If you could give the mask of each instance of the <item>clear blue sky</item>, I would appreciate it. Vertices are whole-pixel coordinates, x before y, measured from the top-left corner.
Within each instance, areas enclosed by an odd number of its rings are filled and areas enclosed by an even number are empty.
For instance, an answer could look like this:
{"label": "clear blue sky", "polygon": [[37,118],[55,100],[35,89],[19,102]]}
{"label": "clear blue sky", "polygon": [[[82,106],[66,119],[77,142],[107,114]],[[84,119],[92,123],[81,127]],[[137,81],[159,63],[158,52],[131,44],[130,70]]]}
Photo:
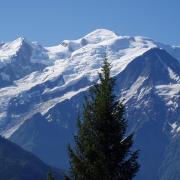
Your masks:
{"label": "clear blue sky", "polygon": [[23,36],[32,41],[38,41],[44,45],[51,45],[60,43],[63,39],[75,39],[98,28],[104,28],[112,30],[121,35],[138,35],[147,36],[162,42],[176,45],[180,45],[180,0],[0,0],[0,41],[7,41],[15,39],[19,36]]}

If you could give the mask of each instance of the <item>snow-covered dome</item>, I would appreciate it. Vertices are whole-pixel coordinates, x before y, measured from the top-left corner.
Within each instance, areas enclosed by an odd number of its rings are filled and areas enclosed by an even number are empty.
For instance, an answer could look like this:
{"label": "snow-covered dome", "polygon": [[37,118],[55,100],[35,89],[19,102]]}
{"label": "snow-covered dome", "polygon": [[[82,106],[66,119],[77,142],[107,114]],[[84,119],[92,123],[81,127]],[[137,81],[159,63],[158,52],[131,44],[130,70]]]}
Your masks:
{"label": "snow-covered dome", "polygon": [[118,37],[114,32],[106,29],[98,29],[88,34],[84,37],[88,42],[89,43],[95,44],[103,41]]}

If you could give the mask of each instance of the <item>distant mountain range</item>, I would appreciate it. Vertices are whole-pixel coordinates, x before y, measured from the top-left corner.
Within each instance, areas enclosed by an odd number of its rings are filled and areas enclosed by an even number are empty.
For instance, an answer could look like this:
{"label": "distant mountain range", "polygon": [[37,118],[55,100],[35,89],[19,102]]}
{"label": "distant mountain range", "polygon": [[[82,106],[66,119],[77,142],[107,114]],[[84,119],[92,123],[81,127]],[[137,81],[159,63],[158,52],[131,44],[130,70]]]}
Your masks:
{"label": "distant mountain range", "polygon": [[60,170],[56,170],[49,166],[44,163],[33,155],[31,153],[27,152],[17,145],[1,137],[0,138],[0,179],[3,180],[31,180],[35,179],[39,180],[43,180],[47,179],[47,175],[50,170],[53,173],[57,180],[62,180],[63,178],[63,174],[60,174]]}
{"label": "distant mountain range", "polygon": [[53,166],[63,169],[68,168],[68,161],[66,149],[68,143],[72,142],[72,135],[75,131],[76,127],[76,118],[78,114],[82,112],[82,107],[84,96],[92,85],[98,82],[98,73],[100,71],[103,60],[106,56],[111,64],[112,68],[112,74],[116,79],[115,93],[120,100],[124,99],[126,107],[127,118],[129,121],[129,131],[135,131],[135,146],[141,150],[140,157],[141,169],[137,177],[138,180],[180,180],[180,87],[180,47],[167,45],[145,37],[140,37],[120,36],[113,32],[105,29],[98,29],[83,37],[77,40],[66,40],[57,46],[49,47],[44,47],[36,42],[30,42],[24,38],[19,38],[12,42],[4,43],[0,43],[0,134],[21,146],[25,149],[32,152],[45,162]]}

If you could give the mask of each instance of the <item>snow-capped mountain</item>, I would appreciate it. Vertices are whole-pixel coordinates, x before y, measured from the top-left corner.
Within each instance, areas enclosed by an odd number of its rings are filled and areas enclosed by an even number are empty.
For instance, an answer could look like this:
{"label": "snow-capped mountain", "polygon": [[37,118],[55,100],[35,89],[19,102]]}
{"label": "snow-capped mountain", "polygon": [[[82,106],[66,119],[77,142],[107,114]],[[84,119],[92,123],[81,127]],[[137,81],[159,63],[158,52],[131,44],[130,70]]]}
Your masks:
{"label": "snow-capped mountain", "polygon": [[44,68],[48,65],[52,64],[46,51],[42,46],[36,43],[32,43],[28,41],[24,38],[19,38],[15,40],[16,41],[6,43],[2,43],[0,46],[0,67],[1,71],[0,76],[0,83],[1,81],[0,87],[4,87],[8,85],[12,85],[14,80],[20,79],[21,78],[33,72],[38,70],[42,70]]}
{"label": "snow-capped mountain", "polygon": [[[136,146],[141,149],[141,155],[142,169],[138,177],[142,180],[144,176],[151,179],[168,179],[171,175],[180,173],[177,168],[167,172],[163,173],[169,160],[165,153],[173,153],[174,148],[168,148],[178,144],[180,128],[180,47],[177,47],[163,44],[144,37],[140,37],[120,36],[111,31],[103,29],[99,29],[77,40],[65,40],[57,46],[49,47],[44,47],[36,43],[20,38],[12,42],[4,43],[0,44],[0,70],[0,133],[30,151],[34,153],[51,165],[63,168],[67,166],[67,161],[66,144],[72,140],[72,135],[75,131],[76,119],[78,113],[82,111],[82,104],[84,95],[92,85],[98,82],[98,77],[104,57],[106,56],[111,64],[112,68],[112,76],[116,76],[116,84],[115,93],[119,99],[124,99],[127,109],[127,116],[130,126],[129,131],[136,131]],[[180,154],[180,145],[176,155]],[[176,168],[176,163],[171,166]]]}

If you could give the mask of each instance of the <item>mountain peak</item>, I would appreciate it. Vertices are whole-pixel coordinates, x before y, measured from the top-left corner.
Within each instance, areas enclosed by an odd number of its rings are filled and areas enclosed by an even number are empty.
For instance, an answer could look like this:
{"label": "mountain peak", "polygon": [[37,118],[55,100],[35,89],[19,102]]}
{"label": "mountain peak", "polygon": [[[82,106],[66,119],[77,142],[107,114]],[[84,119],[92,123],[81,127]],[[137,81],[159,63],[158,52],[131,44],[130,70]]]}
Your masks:
{"label": "mountain peak", "polygon": [[11,42],[14,44],[16,44],[20,46],[24,44],[28,44],[31,45],[31,42],[24,37],[22,37],[24,36],[20,37],[16,39],[13,41]]}
{"label": "mountain peak", "polygon": [[88,34],[97,34],[95,35],[102,34],[110,34],[114,35],[116,34],[112,31],[107,29],[99,28],[101,29],[96,29],[90,33]]}
{"label": "mountain peak", "polygon": [[91,44],[91,42],[94,43],[98,43],[102,41],[111,39],[117,37],[118,37],[114,32],[106,29],[97,29],[88,34],[83,38],[87,39]]}
{"label": "mountain peak", "polygon": [[22,46],[26,44],[26,45],[30,46],[32,45],[31,42],[29,42],[26,38],[22,37],[20,37],[18,38],[13,41],[2,44],[2,46],[0,48],[0,58],[2,61],[8,59],[9,61],[9,58],[16,54],[20,49]]}

